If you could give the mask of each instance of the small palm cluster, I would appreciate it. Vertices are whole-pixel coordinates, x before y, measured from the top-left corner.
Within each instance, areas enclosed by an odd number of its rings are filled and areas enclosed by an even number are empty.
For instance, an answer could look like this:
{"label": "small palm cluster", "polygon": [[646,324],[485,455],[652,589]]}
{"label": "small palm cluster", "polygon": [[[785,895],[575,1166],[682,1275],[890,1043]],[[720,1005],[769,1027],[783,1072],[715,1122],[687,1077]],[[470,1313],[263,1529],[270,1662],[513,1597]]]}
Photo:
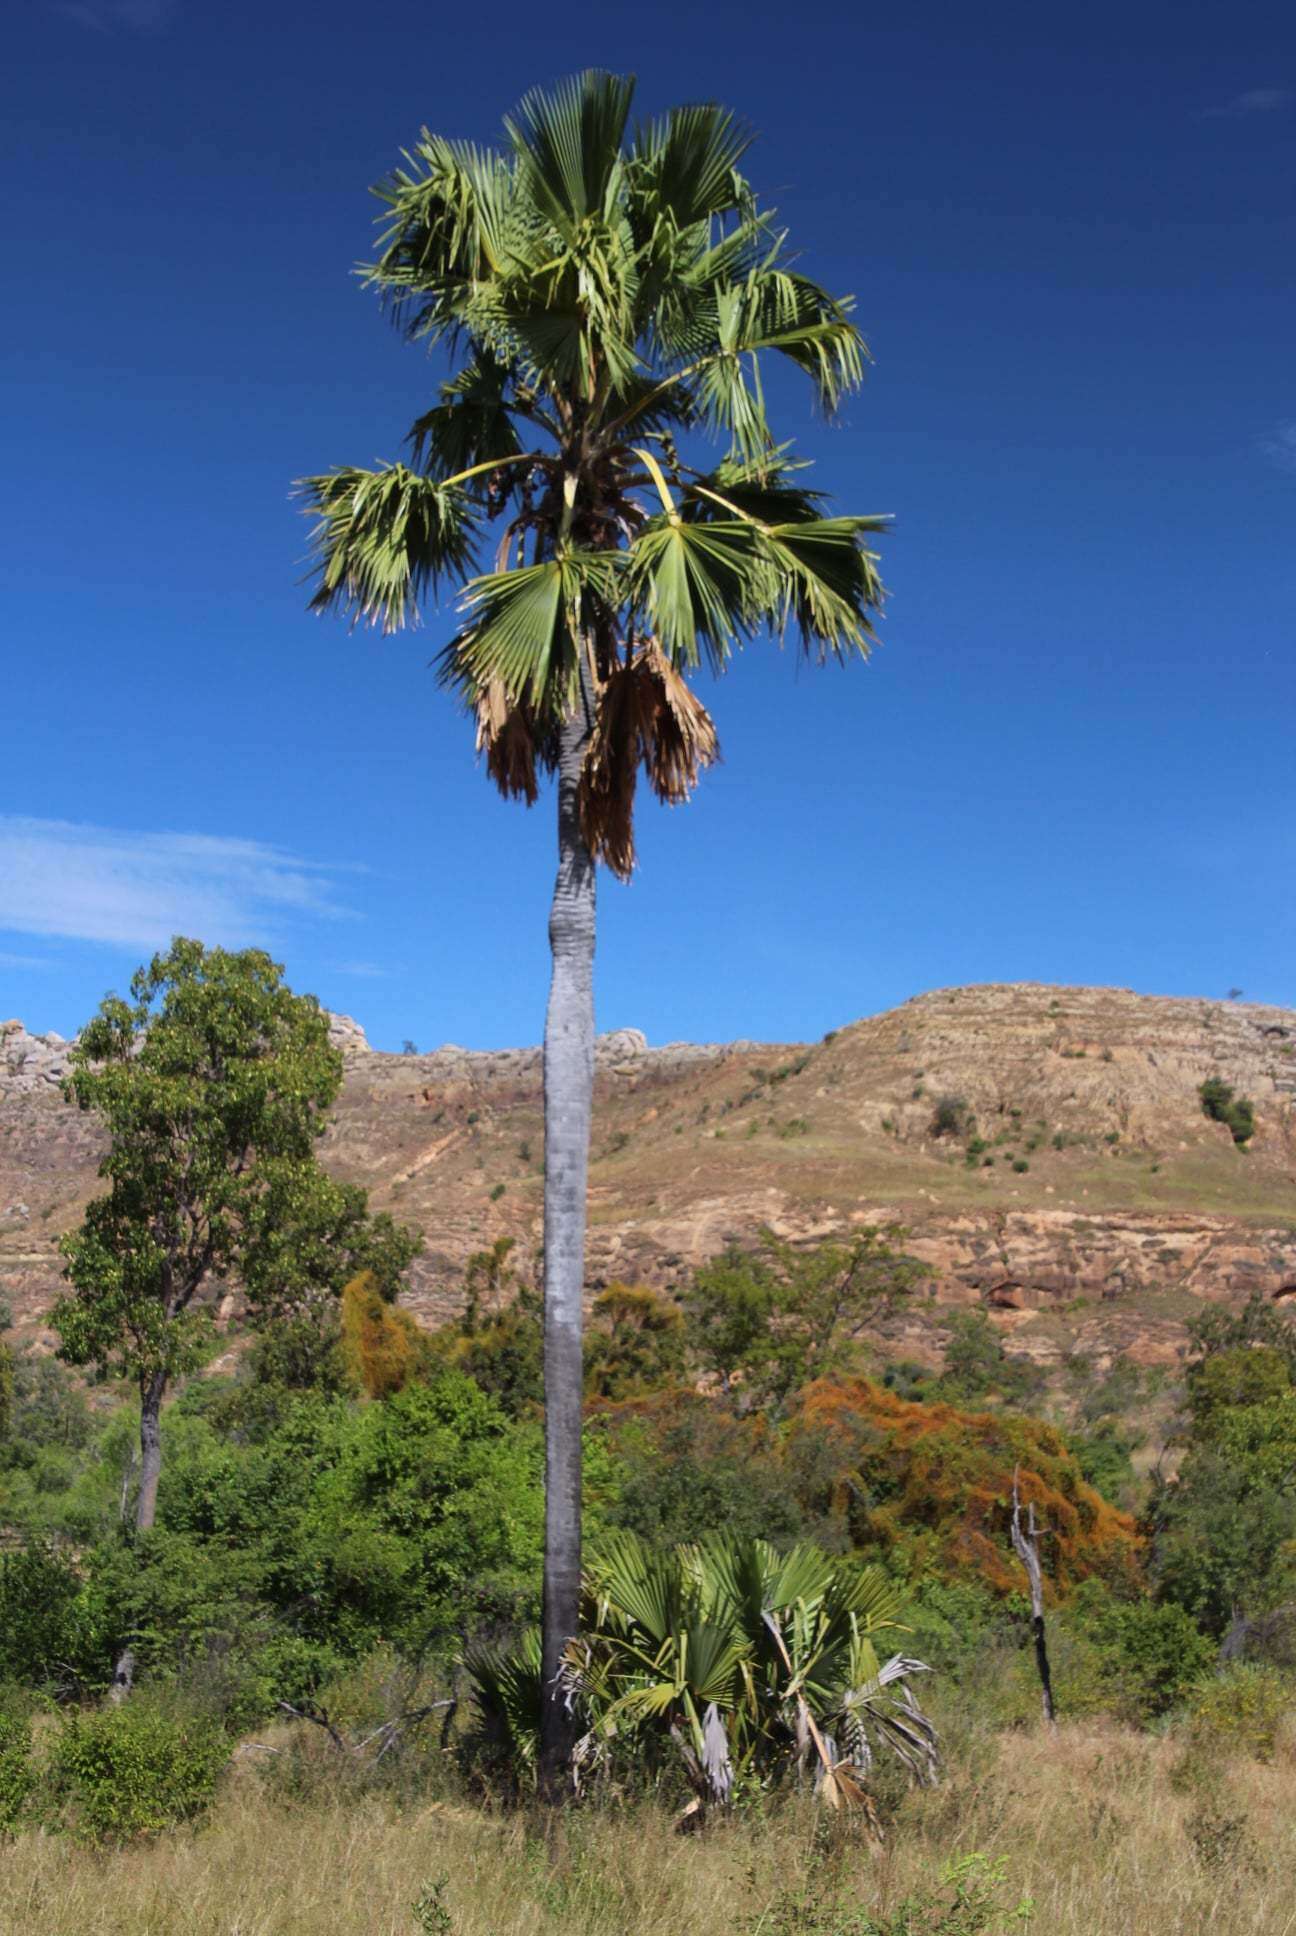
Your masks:
{"label": "small palm cluster", "polygon": [[[584,729],[580,824],[589,851],[624,876],[633,867],[632,804],[639,769],[662,801],[680,802],[718,751],[714,726],[685,676],[704,662],[721,668],[736,645],[766,630],[793,631],[813,657],[866,652],[882,590],[865,538],[885,525],[877,516],[829,516],[767,424],[761,358],[782,358],[803,371],[829,413],[861,377],[866,353],[846,299],[834,298],[790,264],[785,236],[738,169],[749,138],[717,105],[682,106],[631,133],[631,80],[592,72],[520,104],[499,151],[424,133],[414,153],[378,192],[391,214],[380,253],[367,272],[407,337],[448,353],[452,373],[410,432],[412,463],[337,469],[302,484],[316,527],[319,608],[335,605],[390,632],[416,620],[420,595],[450,579],[461,589],[461,626],[440,659],[442,674],[474,711],[490,774],[504,793],[534,800],[538,773],[556,769],[561,726],[579,716]],[[688,460],[695,437],[723,440],[725,455],[700,467]],[[496,530],[493,570],[478,572],[488,526]]]}
{"label": "small palm cluster", "polygon": [[[901,1654],[880,1657],[877,1636],[899,1628],[897,1590],[877,1569],[851,1567],[802,1542],[783,1554],[765,1540],[722,1536],[664,1551],[620,1533],[609,1541],[586,1571],[582,1631],[567,1649],[561,1681],[583,1730],[573,1762],[577,1783],[629,1761],[652,1767],[673,1758],[693,1792],[688,1815],[729,1804],[742,1787],[804,1782],[833,1808],[858,1807],[871,1814],[867,1783],[877,1754],[890,1754],[921,1784],[934,1781],[939,1762],[935,1729],[914,1698],[910,1682],[926,1665]],[[515,1778],[527,1778],[535,1763],[541,1691],[539,1638],[530,1634],[511,1655],[480,1647],[467,1652],[482,1744],[492,1746]]]}

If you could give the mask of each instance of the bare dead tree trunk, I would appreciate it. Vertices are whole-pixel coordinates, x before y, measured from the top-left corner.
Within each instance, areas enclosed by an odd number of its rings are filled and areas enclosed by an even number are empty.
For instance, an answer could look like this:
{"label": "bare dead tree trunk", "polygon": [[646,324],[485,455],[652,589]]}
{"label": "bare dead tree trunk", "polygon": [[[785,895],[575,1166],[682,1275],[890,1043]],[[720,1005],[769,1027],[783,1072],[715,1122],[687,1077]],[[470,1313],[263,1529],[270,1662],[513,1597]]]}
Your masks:
{"label": "bare dead tree trunk", "polygon": [[[154,1524],[161,1464],[160,1414],[167,1383],[166,1373],[156,1372],[141,1380],[140,1458],[140,1481],[135,1510],[135,1528],[137,1533],[149,1531]],[[123,1701],[132,1690],[136,1656],[128,1644],[117,1659],[109,1692],[110,1701]]]}
{"label": "bare dead tree trunk", "polygon": [[558,869],[549,925],[553,967],[544,1039],[545,1181],[544,1250],[545,1543],[542,1624],[542,1694],[539,1767],[540,1797],[556,1804],[566,1790],[575,1723],[557,1682],[563,1653],[578,1627],[581,1565],[582,1320],[588,1160],[594,1064],[593,969],[596,903],[595,865],[580,829],[578,790],[590,727],[584,701],[561,729],[558,783]]}
{"label": "bare dead tree trunk", "polygon": [[1042,1572],[1038,1549],[1040,1529],[1036,1526],[1033,1501],[1027,1508],[1026,1524],[1023,1529],[1019,1482],[1019,1471],[1014,1470],[1011,1534],[1014,1551],[1026,1570],[1030,1587],[1032,1610],[1032,1628],[1037,1669],[1041,1685],[1044,1718],[1051,1727],[1055,1722],[1055,1710],[1046,1640]]}

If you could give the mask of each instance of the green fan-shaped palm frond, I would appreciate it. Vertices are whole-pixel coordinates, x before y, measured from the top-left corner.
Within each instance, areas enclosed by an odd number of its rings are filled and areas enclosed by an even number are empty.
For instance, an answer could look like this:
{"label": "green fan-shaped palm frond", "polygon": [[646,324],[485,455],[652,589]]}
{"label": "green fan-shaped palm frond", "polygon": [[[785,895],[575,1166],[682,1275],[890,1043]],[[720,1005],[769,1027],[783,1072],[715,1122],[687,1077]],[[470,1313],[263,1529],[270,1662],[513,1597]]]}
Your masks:
{"label": "green fan-shaped palm frond", "polygon": [[704,655],[717,670],[725,664],[735,640],[751,637],[763,611],[773,608],[776,592],[753,525],[740,519],[688,525],[673,514],[651,520],[636,536],[630,554],[630,583],[645,628],[656,636],[673,662],[695,667]]}
{"label": "green fan-shaped palm frond", "polygon": [[812,379],[824,408],[834,411],[844,394],[861,382],[868,353],[862,337],[850,318],[851,298],[833,298],[809,278],[772,263],[750,276],[740,291],[741,299],[724,346],[748,353],[770,348],[790,359]]}
{"label": "green fan-shaped palm frond", "polygon": [[540,1636],[537,1630],[527,1630],[511,1650],[483,1644],[467,1646],[461,1660],[470,1680],[478,1741],[483,1748],[511,1764],[514,1769],[528,1774],[534,1770],[538,1747],[542,1693]]}
{"label": "green fan-shaped palm frond", "polygon": [[424,129],[414,152],[373,192],[388,210],[378,258],[364,268],[366,282],[376,288],[406,335],[433,341],[462,327],[461,305],[474,286],[506,269],[525,236],[524,220],[515,206],[513,166],[505,157],[469,143],[449,141]]}
{"label": "green fan-shaped palm frond", "polygon": [[884,1629],[898,1627],[904,1606],[904,1595],[898,1584],[877,1566],[865,1566],[857,1568],[839,1567],[835,1578],[834,1609],[853,1619],[863,1633],[873,1633]]}
{"label": "green fan-shaped palm frond", "polygon": [[624,1626],[628,1623],[638,1626],[652,1642],[660,1643],[686,1623],[690,1612],[690,1591],[675,1555],[649,1546],[632,1533],[620,1532],[607,1537],[588,1566],[588,1589],[596,1603],[599,1626],[604,1625],[610,1615]]}
{"label": "green fan-shaped palm frond", "polygon": [[[455,378],[441,386],[441,401],[415,421],[408,438],[415,467],[442,478],[523,453],[508,396],[513,372],[487,351],[475,356]],[[478,478],[483,488],[497,476],[492,472],[490,481],[484,474]]]}
{"label": "green fan-shaped palm frond", "polygon": [[807,653],[841,658],[852,650],[866,656],[875,634],[869,613],[878,609],[884,597],[875,554],[863,546],[862,537],[886,530],[886,521],[875,517],[805,519],[764,529],[763,544],[774,568],[779,586],[777,612],[770,615],[782,630],[789,622],[795,625]]}
{"label": "green fan-shaped palm frond", "polygon": [[572,553],[567,556],[477,577],[464,589],[463,602],[468,622],[440,657],[443,677],[475,701],[495,681],[510,699],[529,703],[542,726],[562,719],[574,703],[579,686],[579,634],[586,601],[614,599],[622,562],[618,553]]}
{"label": "green fan-shaped palm frond", "polygon": [[532,90],[504,124],[513,146],[525,190],[533,204],[560,232],[570,233],[590,214],[608,212],[624,168],[622,146],[634,90],[633,79],[589,69],[549,90]]}
{"label": "green fan-shaped palm frond", "polygon": [[632,148],[632,190],[642,219],[649,216],[655,225],[666,219],[677,232],[704,224],[750,204],[751,194],[738,172],[741,159],[751,146],[752,136],[729,111],[713,103],[678,106],[637,132]]}
{"label": "green fan-shaped palm frond", "polygon": [[336,606],[388,633],[418,619],[418,599],[426,589],[471,570],[479,526],[477,513],[459,484],[433,480],[396,463],[371,471],[345,467],[301,481],[298,488],[310,513],[318,516],[311,540],[319,568],[319,583],[310,603],[315,610]]}
{"label": "green fan-shaped palm frond", "polygon": [[712,521],[738,514],[764,526],[814,522],[823,516],[824,495],[793,482],[799,472],[809,469],[808,463],[789,460],[786,445],[744,460],[731,456],[709,472],[696,473],[683,489],[680,510],[685,521]]}

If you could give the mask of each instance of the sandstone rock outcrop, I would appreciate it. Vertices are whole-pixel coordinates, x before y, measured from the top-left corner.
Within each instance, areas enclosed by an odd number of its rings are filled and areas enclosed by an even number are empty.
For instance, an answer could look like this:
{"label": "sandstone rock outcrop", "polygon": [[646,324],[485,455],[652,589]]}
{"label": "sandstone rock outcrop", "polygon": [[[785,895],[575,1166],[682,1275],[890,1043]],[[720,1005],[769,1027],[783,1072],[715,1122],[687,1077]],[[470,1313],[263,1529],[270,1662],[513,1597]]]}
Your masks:
{"label": "sandstone rock outcrop", "polygon": [[30,1093],[44,1089],[57,1089],[68,1071],[66,1055],[72,1044],[56,1033],[29,1035],[20,1020],[0,1021],[0,1096]]}
{"label": "sandstone rock outcrop", "polygon": [[[808,1045],[649,1045],[637,1029],[618,1029],[598,1040],[588,1276],[591,1293],[614,1276],[678,1283],[696,1263],[767,1225],[795,1242],[847,1231],[864,1220],[903,1222],[911,1249],[930,1265],[938,1306],[981,1305],[1002,1328],[1011,1351],[1058,1363],[1069,1350],[1170,1361],[1201,1298],[1296,1297],[1296,1012],[1259,1005],[1133,995],[1129,991],[1020,984],[934,991]],[[369,1186],[375,1206],[422,1227],[428,1242],[412,1274],[409,1307],[426,1323],[456,1311],[466,1257],[499,1234],[515,1236],[524,1263],[539,1246],[542,1142],[539,1050],[391,1055],[370,1051],[359,1024],[334,1016],[331,1029],[347,1060],[344,1087],[323,1156],[341,1174]],[[68,1046],[8,1024],[0,1042],[0,1288],[33,1336],[58,1284],[56,1241],[91,1193],[100,1144],[95,1125],[62,1102],[54,1072]],[[1257,1129],[1245,1151],[1201,1111],[1199,1084],[1217,1074],[1254,1102]],[[956,1104],[957,1132],[939,1130],[943,1103]]]}

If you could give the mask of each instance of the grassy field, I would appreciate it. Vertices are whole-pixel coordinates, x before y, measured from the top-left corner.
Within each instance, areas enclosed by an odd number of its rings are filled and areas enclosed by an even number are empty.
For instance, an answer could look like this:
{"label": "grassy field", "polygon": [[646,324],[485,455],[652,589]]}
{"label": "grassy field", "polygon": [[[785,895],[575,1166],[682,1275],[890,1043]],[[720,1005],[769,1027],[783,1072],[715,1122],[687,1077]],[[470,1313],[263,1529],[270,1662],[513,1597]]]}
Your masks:
{"label": "grassy field", "polygon": [[573,1814],[556,1860],[525,1818],[427,1800],[400,1809],[382,1798],[319,1793],[298,1802],[276,1799],[265,1780],[266,1757],[241,1756],[207,1824],[114,1854],[97,1854],[33,1832],[0,1850],[0,1927],[7,1936],[420,1936],[731,1936],[851,1936],[877,1926],[911,1936],[1021,1928],[1018,1920],[942,1921],[937,1907],[891,1922],[906,1897],[935,1883],[952,1857],[975,1851],[1006,1861],[1003,1908],[1033,1898],[1031,1929],[1055,1936],[1285,1936],[1296,1929],[1296,1734],[1279,1739],[1272,1760],[1193,1765],[1177,1740],[1081,1723],[981,1740],[966,1746],[940,1788],[901,1801],[879,1855],[807,1804],[718,1824],[702,1836],[679,1838],[664,1813],[649,1807]]}

